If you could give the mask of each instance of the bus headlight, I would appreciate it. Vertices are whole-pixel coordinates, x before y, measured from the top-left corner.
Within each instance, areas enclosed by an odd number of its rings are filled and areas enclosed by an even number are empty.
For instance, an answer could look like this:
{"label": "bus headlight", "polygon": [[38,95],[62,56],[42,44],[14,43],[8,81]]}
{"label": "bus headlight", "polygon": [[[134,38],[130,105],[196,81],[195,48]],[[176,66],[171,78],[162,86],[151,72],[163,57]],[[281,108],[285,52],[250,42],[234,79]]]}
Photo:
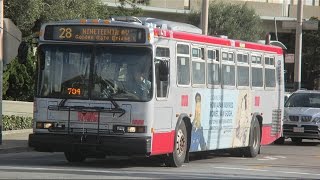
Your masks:
{"label": "bus headlight", "polygon": [[144,126],[127,126],[115,125],[114,127],[113,125],[113,130],[117,132],[133,133],[145,133],[146,127]]}
{"label": "bus headlight", "polygon": [[130,133],[135,133],[136,131],[136,127],[127,127],[127,132]]}
{"label": "bus headlight", "polygon": [[37,122],[36,124],[36,128],[39,129],[49,129],[49,128],[54,126],[52,122]]}

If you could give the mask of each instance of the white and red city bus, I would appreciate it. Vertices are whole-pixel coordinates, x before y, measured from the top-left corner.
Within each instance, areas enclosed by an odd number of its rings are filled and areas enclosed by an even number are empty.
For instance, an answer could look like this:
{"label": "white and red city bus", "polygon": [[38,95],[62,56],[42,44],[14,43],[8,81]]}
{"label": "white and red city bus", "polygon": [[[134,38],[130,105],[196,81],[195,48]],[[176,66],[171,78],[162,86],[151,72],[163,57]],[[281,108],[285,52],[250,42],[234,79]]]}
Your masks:
{"label": "white and red city bus", "polygon": [[189,152],[206,151],[220,149],[231,149],[240,154],[249,157],[255,157],[260,151],[260,146],[269,144],[281,136],[281,123],[284,101],[283,50],[279,47],[224,38],[201,35],[201,30],[191,25],[150,18],[118,17],[108,20],[75,20],[44,24],[41,29],[38,43],[37,84],[34,106],[34,131],[29,137],[29,146],[38,151],[51,152],[64,152],[67,160],[71,162],[80,162],[91,156],[116,154],[127,155],[143,155],[148,156],[163,155],[168,165],[179,166],[188,160]]}

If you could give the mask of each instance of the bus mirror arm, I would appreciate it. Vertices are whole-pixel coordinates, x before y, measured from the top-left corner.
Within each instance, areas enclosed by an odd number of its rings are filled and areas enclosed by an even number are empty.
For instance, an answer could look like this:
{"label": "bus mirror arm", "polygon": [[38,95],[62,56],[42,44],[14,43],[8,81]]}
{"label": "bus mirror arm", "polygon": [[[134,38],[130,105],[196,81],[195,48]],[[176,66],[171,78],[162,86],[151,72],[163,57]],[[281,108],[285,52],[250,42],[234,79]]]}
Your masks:
{"label": "bus mirror arm", "polygon": [[[119,118],[123,116],[126,112],[125,109],[120,108],[116,108],[116,110],[122,111],[120,112],[116,112],[118,113],[122,113],[117,117]],[[113,116],[114,118],[116,113],[114,111]]]}

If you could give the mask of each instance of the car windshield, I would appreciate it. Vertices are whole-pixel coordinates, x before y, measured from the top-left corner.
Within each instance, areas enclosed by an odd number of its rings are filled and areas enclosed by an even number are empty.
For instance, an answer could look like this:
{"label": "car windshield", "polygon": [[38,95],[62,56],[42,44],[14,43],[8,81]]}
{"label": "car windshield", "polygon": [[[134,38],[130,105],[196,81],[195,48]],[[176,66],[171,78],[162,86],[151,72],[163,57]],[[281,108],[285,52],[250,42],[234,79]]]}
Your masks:
{"label": "car windshield", "polygon": [[320,108],[320,93],[293,93],[286,102],[285,105],[285,107],[305,107]]}
{"label": "car windshield", "polygon": [[[41,97],[68,98],[93,99],[102,100],[126,100],[147,101],[151,99],[152,95],[152,56],[150,48],[124,47],[114,47],[103,46],[99,47],[87,46],[44,45],[39,48],[39,65],[40,65],[37,95]],[[145,87],[144,92],[136,90],[142,87]],[[135,74],[139,74],[139,78],[135,78]],[[142,83],[148,84],[143,86]]]}

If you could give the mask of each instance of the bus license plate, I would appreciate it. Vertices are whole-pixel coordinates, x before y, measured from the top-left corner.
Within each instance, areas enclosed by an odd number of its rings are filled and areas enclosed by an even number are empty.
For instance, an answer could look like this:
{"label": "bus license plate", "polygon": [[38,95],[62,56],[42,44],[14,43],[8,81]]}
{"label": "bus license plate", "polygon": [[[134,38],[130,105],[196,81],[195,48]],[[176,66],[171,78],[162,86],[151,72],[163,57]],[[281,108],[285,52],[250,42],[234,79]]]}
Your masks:
{"label": "bus license plate", "polygon": [[82,122],[98,122],[98,112],[78,112],[78,120]]}
{"label": "bus license plate", "polygon": [[293,132],[297,132],[302,133],[304,132],[304,127],[293,127]]}

